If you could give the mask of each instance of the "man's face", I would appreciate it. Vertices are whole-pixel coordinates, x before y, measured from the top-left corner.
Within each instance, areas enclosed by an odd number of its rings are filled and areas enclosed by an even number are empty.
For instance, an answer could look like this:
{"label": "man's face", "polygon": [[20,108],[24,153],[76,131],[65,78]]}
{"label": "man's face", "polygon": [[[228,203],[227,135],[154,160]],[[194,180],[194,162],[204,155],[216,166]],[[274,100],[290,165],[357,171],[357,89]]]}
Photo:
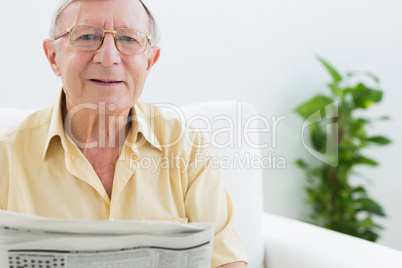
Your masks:
{"label": "man's face", "polygon": [[[152,66],[159,57],[159,48],[155,47],[149,57],[149,46],[143,54],[130,56],[120,53],[115,46],[113,34],[107,33],[101,47],[95,51],[81,51],[71,46],[68,35],[57,40],[55,46],[49,47],[46,43],[53,45],[52,41],[46,39],[44,45],[46,54],[56,75],[60,75],[66,97],[67,108],[70,109],[78,104],[89,103],[98,104],[102,102],[106,103],[106,109],[117,109],[114,111],[121,111],[131,108],[137,101],[142,92],[146,78]],[[62,13],[59,22],[58,30],[61,35],[66,29],[77,25],[88,24],[101,26],[106,30],[115,30],[119,28],[132,28],[151,35],[148,15],[139,1],[127,0],[88,0],[72,2]]]}

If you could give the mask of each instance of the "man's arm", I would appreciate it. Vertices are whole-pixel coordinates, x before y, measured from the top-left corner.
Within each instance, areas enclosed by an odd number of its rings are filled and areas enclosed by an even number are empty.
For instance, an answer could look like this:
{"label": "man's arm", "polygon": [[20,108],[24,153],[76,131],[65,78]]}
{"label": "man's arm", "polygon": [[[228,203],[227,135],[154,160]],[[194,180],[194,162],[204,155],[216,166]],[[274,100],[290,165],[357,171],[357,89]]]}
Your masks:
{"label": "man's arm", "polygon": [[192,132],[193,137],[191,137],[192,143],[189,147],[189,161],[187,165],[187,173],[188,185],[184,200],[186,215],[190,222],[198,222],[203,221],[215,223],[215,234],[214,238],[211,262],[211,267],[225,267],[234,268],[239,267],[244,268],[247,258],[243,243],[236,225],[231,198],[225,188],[223,180],[220,174],[220,167],[213,164],[218,157],[216,151],[205,135],[198,132]]}
{"label": "man's arm", "polygon": [[234,263],[230,263],[220,266],[218,267],[220,268],[245,268],[246,266],[247,265],[243,262],[232,262]]}

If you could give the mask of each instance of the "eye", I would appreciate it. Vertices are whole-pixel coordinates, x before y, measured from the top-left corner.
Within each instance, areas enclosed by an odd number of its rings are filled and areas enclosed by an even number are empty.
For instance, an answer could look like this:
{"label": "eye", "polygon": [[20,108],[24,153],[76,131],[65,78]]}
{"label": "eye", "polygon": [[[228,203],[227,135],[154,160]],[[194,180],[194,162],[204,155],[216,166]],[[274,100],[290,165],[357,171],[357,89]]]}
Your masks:
{"label": "eye", "polygon": [[78,38],[81,40],[92,40],[97,39],[96,35],[92,34],[84,34],[86,35],[82,35]]}
{"label": "eye", "polygon": [[137,42],[137,40],[129,36],[122,36],[118,38],[119,41],[130,42]]}

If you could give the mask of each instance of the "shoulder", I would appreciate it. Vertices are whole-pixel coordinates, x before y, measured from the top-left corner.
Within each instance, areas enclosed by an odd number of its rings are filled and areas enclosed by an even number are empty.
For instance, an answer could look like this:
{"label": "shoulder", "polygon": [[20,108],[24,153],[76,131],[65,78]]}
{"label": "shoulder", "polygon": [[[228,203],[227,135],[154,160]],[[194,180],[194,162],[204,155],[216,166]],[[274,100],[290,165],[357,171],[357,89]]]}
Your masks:
{"label": "shoulder", "polygon": [[[9,186],[11,174],[17,174],[16,170],[20,170],[24,169],[28,166],[35,166],[36,160],[41,159],[41,151],[40,149],[46,137],[47,129],[47,124],[50,120],[51,106],[32,113],[26,117],[25,116],[30,112],[16,109],[0,109],[0,115],[1,127],[6,125],[15,124],[5,129],[0,131],[0,168],[1,172],[0,177],[0,209],[7,209],[8,195],[7,190]],[[18,122],[17,121],[25,117],[22,121]]]}

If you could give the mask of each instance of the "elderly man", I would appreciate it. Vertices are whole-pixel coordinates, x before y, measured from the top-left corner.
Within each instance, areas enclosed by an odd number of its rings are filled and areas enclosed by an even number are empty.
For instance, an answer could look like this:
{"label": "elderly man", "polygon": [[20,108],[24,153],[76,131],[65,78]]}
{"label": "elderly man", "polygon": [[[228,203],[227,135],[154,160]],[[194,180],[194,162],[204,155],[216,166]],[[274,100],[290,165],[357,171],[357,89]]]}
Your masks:
{"label": "elderly man", "polygon": [[[214,156],[214,151],[202,134],[189,130],[176,118],[147,103],[138,102],[148,74],[160,56],[160,48],[154,45],[153,40],[156,36],[156,24],[150,12],[140,0],[64,0],[57,7],[51,28],[51,38],[44,41],[44,51],[54,73],[61,78],[63,87],[58,101],[52,106],[36,112],[19,125],[0,134],[0,208],[17,212],[64,219],[88,219],[105,220],[109,219],[164,220],[180,223],[198,221],[214,221],[216,229],[211,267],[246,267],[246,256],[234,220],[231,203],[219,176],[219,171],[209,166],[207,162],[201,164],[195,160],[199,154],[206,160]],[[152,163],[160,163],[157,167],[145,168],[140,165],[143,159],[156,160]],[[180,136],[184,131],[187,137]]]}

